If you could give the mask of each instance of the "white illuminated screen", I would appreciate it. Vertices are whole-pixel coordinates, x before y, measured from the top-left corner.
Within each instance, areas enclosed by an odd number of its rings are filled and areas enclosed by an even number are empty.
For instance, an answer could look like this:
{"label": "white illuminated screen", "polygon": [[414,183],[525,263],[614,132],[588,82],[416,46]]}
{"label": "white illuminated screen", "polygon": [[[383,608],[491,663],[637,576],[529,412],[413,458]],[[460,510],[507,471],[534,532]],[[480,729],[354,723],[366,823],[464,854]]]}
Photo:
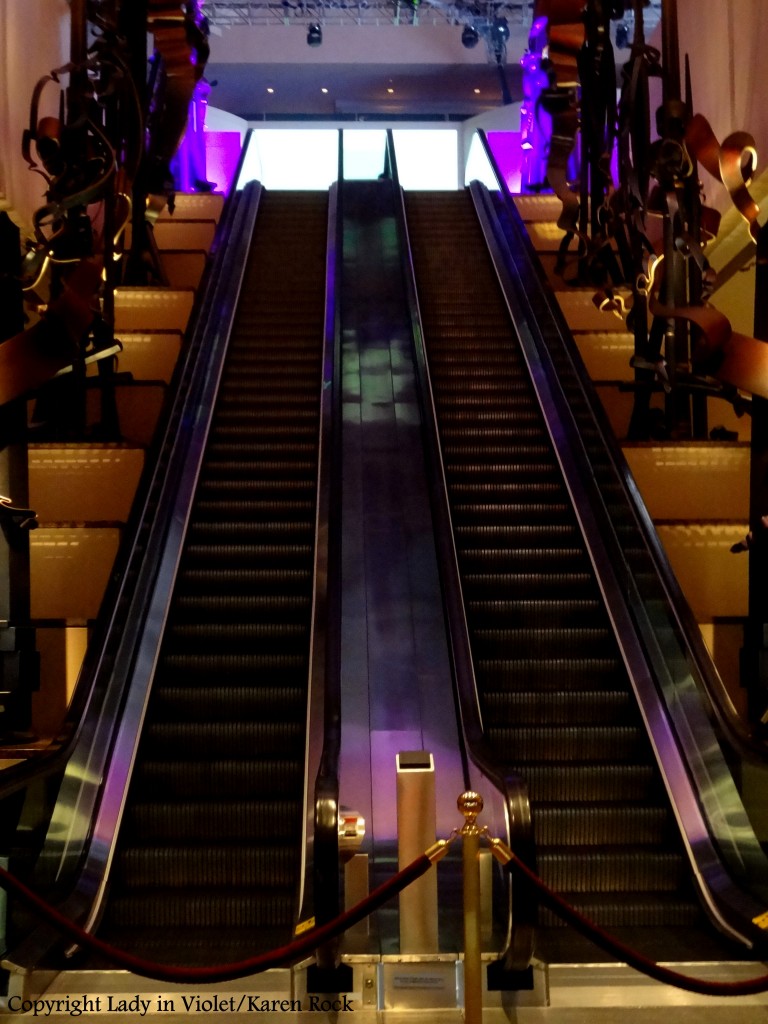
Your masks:
{"label": "white illuminated screen", "polygon": [[337,178],[338,156],[338,132],[333,129],[257,129],[252,132],[237,187],[255,179],[268,189],[299,190],[327,190]]}
{"label": "white illuminated screen", "polygon": [[465,185],[475,180],[482,182],[490,191],[495,191],[499,188],[496,177],[485,150],[476,133],[472,139],[465,172]]}
{"label": "white illuminated screen", "polygon": [[[327,190],[337,178],[338,158],[338,131],[334,129],[256,129],[252,131],[238,184],[240,188],[249,180],[257,180],[268,189]],[[458,132],[454,129],[397,129],[393,133],[400,182],[404,189],[453,190],[458,189]],[[384,170],[385,133],[382,129],[352,129],[343,131],[344,175],[347,180],[374,179]]]}

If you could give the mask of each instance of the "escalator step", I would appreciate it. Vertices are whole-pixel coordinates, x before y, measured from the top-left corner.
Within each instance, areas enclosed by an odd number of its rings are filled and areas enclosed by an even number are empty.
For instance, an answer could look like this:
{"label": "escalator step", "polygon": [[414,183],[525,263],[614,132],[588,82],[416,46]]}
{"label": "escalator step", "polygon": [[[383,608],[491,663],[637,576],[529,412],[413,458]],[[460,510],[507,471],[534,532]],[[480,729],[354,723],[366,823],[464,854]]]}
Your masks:
{"label": "escalator step", "polygon": [[142,740],[147,756],[153,759],[182,757],[187,758],[204,750],[206,757],[216,759],[231,757],[249,758],[255,749],[267,758],[296,756],[303,749],[304,737],[304,723],[302,715],[299,720],[278,722],[210,722],[206,721],[188,722],[151,722],[145,729]]}
{"label": "escalator step", "polygon": [[292,912],[286,907],[286,915],[278,925],[258,925],[235,927],[231,924],[221,928],[183,928],[153,927],[145,922],[135,926],[110,927],[109,918],[102,929],[105,936],[126,951],[156,963],[181,964],[191,967],[205,967],[235,963],[282,946],[290,939],[291,932],[286,927],[285,920]]}
{"label": "escalator step", "polygon": [[645,753],[647,741],[642,729],[628,726],[611,727],[607,726],[549,727],[540,726],[498,727],[491,725],[488,729],[488,737],[494,748],[499,751],[504,761],[523,765],[529,761],[539,765],[546,762],[588,761],[607,763],[634,762]]}
{"label": "escalator step", "polygon": [[526,444],[518,435],[517,442],[504,445],[490,443],[481,446],[474,442],[452,443],[443,445],[443,452],[446,463],[457,470],[461,463],[469,463],[473,468],[479,465],[500,466],[536,463],[538,470],[542,469],[549,452],[547,446],[530,443]]}
{"label": "escalator step", "polygon": [[273,438],[262,442],[260,432],[256,432],[254,437],[240,441],[213,441],[207,445],[205,452],[206,463],[243,457],[279,455],[282,459],[293,458],[305,460],[312,459],[316,452],[317,447],[316,443],[289,439],[280,441]]}
{"label": "escalator step", "polygon": [[647,763],[621,764],[604,764],[568,763],[555,760],[548,764],[516,765],[512,756],[509,769],[523,775],[527,784],[531,800],[536,803],[547,802],[585,802],[602,801],[647,803],[651,801],[659,802],[659,782],[651,765]]}
{"label": "escalator step", "polygon": [[[560,894],[584,916],[606,929],[625,928],[693,928],[702,925],[702,914],[696,902],[671,894],[661,893],[656,895],[630,894],[626,895],[586,894],[565,892]],[[565,927],[562,919],[543,907],[540,913],[540,926],[544,928]]]}
{"label": "escalator step", "polygon": [[548,504],[534,503],[504,503],[500,501],[496,503],[478,503],[454,504],[453,517],[459,529],[475,524],[481,527],[489,528],[501,524],[508,526],[537,526],[565,525],[572,522],[572,510],[565,504],[554,503]]}
{"label": "escalator step", "polygon": [[243,679],[250,683],[266,675],[273,679],[278,676],[281,680],[300,680],[303,686],[306,682],[307,666],[307,654],[296,653],[295,648],[289,652],[254,651],[250,648],[240,654],[218,649],[208,652],[193,652],[186,650],[175,652],[164,652],[162,656],[163,679],[167,683],[178,684],[187,680],[191,681],[200,676],[204,678],[227,678],[230,683]]}
{"label": "escalator step", "polygon": [[270,800],[230,800],[220,797],[212,801],[194,803],[157,801],[152,803],[138,802],[127,810],[128,835],[141,835],[143,842],[178,842],[182,840],[223,842],[230,839],[239,841],[256,840],[270,844],[296,837],[297,822],[300,818],[301,805],[297,802],[286,798]]}
{"label": "escalator step", "polygon": [[302,718],[306,698],[302,688],[221,685],[217,686],[168,686],[162,685],[156,691],[155,723],[172,721],[183,722],[231,722],[248,720],[269,721]]}
{"label": "escalator step", "polygon": [[565,890],[591,893],[608,892],[636,893],[641,892],[676,892],[684,882],[686,865],[681,855],[675,852],[628,849],[596,849],[575,858],[572,850],[553,848],[537,856],[537,867],[541,878],[552,888],[560,892]]}
{"label": "escalator step", "polygon": [[521,482],[509,481],[480,481],[454,482],[450,488],[453,499],[456,503],[481,502],[489,505],[498,504],[540,505],[546,503],[561,504],[567,494],[561,480],[537,480]]}
{"label": "escalator step", "polygon": [[267,544],[229,544],[201,545],[187,546],[184,553],[185,565],[198,568],[212,566],[230,565],[236,568],[251,566],[262,568],[274,567],[286,565],[291,568],[305,565],[311,556],[311,546],[296,544],[289,545]]}
{"label": "escalator step", "polygon": [[625,682],[625,667],[618,655],[609,656],[603,650],[596,657],[591,651],[579,659],[570,652],[562,657],[553,657],[551,652],[539,658],[527,655],[518,659],[500,658],[494,660],[478,659],[478,671],[488,689],[497,691],[503,688],[513,692],[520,689],[560,690],[567,681],[576,678],[587,679],[594,689],[599,683],[605,688],[611,688],[618,682]]}
{"label": "escalator step", "polygon": [[[595,801],[587,805],[569,803],[558,805],[536,805],[533,813],[536,841],[547,847],[560,846],[569,848],[624,845],[647,846],[661,846],[668,836],[668,815],[664,806],[649,806],[639,807],[629,804],[601,804]],[[584,850],[580,850],[577,856],[571,856],[573,870],[578,872],[580,859],[586,855]]]}
{"label": "escalator step", "polygon": [[219,798],[222,793],[235,793],[244,800],[268,793],[298,792],[303,780],[303,765],[301,760],[269,759],[231,759],[211,760],[206,757],[185,761],[144,761],[136,773],[137,793],[151,793],[157,799],[169,801],[176,799],[199,800]]}
{"label": "escalator step", "polygon": [[549,549],[575,548],[574,542],[579,538],[579,532],[575,524],[547,523],[549,524],[500,524],[457,526],[454,532],[460,549],[468,546],[488,548],[493,545],[501,547],[539,547]]}
{"label": "escalator step", "polygon": [[265,459],[259,460],[215,461],[206,461],[204,471],[207,478],[219,478],[226,476],[234,480],[242,479],[257,480],[264,477],[279,478],[287,477],[313,480],[316,473],[316,466],[314,461],[303,460]]}
{"label": "escalator step", "polygon": [[248,545],[265,544],[311,543],[314,538],[314,521],[305,519],[255,521],[241,520],[237,521],[229,520],[206,521],[194,520],[186,533],[192,546],[210,544],[214,545],[240,543]]}
{"label": "escalator step", "polygon": [[313,499],[316,491],[316,480],[287,478],[282,480],[263,479],[253,480],[242,479],[236,480],[202,480],[198,488],[197,500],[219,500],[223,497],[227,500],[240,500],[244,494],[248,499],[275,500],[290,500]]}
{"label": "escalator step", "polygon": [[216,844],[175,846],[170,844],[162,847],[129,846],[121,852],[116,868],[120,873],[122,884],[135,889],[139,887],[158,887],[171,890],[185,889],[189,887],[210,889],[237,888],[263,890],[273,887],[283,889],[292,896],[296,883],[297,853],[289,847]]}
{"label": "escalator step", "polygon": [[550,479],[554,481],[559,477],[555,467],[543,467],[533,456],[530,461],[485,463],[467,462],[446,463],[449,491],[457,483],[469,482],[475,479],[482,480],[484,484],[490,480],[505,482],[513,479],[518,482],[529,479],[538,481]]}
{"label": "escalator step", "polygon": [[477,573],[467,574],[464,579],[464,593],[469,600],[484,598],[489,601],[499,600],[503,597],[509,599],[525,596],[532,600],[549,597],[552,593],[558,593],[566,601],[593,591],[595,586],[594,579],[589,573],[553,572],[547,574],[511,573]]}
{"label": "escalator step", "polygon": [[238,594],[247,593],[262,594],[297,593],[306,594],[312,582],[312,575],[309,570],[268,568],[262,569],[194,569],[182,566],[179,576],[179,581],[184,591],[190,591],[197,594]]}
{"label": "escalator step", "polygon": [[168,893],[161,900],[156,890],[130,890],[128,896],[114,899],[110,908],[110,927],[128,928],[143,925],[166,928],[202,929],[241,927],[259,928],[278,925],[285,922],[286,902],[290,908],[295,901],[294,890],[284,894],[267,887],[260,889],[233,889],[226,893],[206,893],[194,889],[187,891],[179,890],[171,900]]}
{"label": "escalator step", "polygon": [[589,566],[588,557],[582,548],[569,548],[547,549],[546,547],[512,549],[482,548],[467,548],[458,552],[463,571],[472,573],[483,572],[493,569],[503,574],[515,571],[526,575],[535,573],[546,574],[578,571]]}
{"label": "escalator step", "polygon": [[[591,680],[573,680],[573,688],[566,691],[526,692],[512,693],[508,690],[501,692],[486,691],[483,696],[483,706],[491,712],[494,722],[500,723],[541,725],[546,724],[597,725],[627,723],[635,720],[638,711],[627,691],[588,690]],[[578,685],[586,687],[580,693],[577,689]]]}
{"label": "escalator step", "polygon": [[306,640],[306,628],[300,624],[278,622],[268,623],[216,623],[182,624],[171,622],[167,631],[167,642],[171,649],[178,645],[191,652],[214,653],[218,650],[248,650],[257,646],[263,651],[270,647],[274,650],[282,645],[286,648],[292,648]]}
{"label": "escalator step", "polygon": [[466,606],[473,622],[481,623],[485,629],[499,628],[512,629],[522,628],[535,629],[587,628],[604,618],[604,606],[597,599],[583,598],[579,599],[551,598],[550,599],[468,600]]}
{"label": "escalator step", "polygon": [[199,501],[195,504],[194,523],[228,520],[251,521],[266,517],[267,521],[281,519],[291,521],[312,519],[314,515],[314,504],[309,501],[293,501],[232,499],[208,500]]}
{"label": "escalator step", "polygon": [[585,627],[575,628],[562,627],[542,628],[519,628],[475,629],[475,647],[478,657],[485,658],[496,656],[506,658],[513,657],[517,654],[522,657],[550,657],[556,652],[570,656],[587,655],[600,648],[609,649],[614,643],[612,631],[607,627],[597,626],[590,628]]}
{"label": "escalator step", "polygon": [[293,622],[305,623],[311,604],[311,597],[307,595],[298,596],[288,595],[207,595],[181,596],[176,603],[175,622],[180,623],[210,623],[217,622],[240,623],[274,622],[279,620],[284,623]]}

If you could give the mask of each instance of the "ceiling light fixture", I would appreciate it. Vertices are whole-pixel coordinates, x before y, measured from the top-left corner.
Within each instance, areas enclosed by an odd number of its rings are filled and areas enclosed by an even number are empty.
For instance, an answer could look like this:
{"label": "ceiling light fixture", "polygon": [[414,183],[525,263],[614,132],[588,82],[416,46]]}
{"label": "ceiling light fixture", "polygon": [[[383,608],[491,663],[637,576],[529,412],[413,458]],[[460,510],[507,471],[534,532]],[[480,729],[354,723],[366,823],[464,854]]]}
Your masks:
{"label": "ceiling light fixture", "polygon": [[313,23],[309,25],[307,33],[307,44],[310,46],[319,46],[322,42],[322,26],[318,23]]}
{"label": "ceiling light fixture", "polygon": [[468,49],[474,48],[477,44],[479,40],[479,34],[476,28],[472,25],[468,24],[464,26],[462,33],[461,40],[463,46]]}

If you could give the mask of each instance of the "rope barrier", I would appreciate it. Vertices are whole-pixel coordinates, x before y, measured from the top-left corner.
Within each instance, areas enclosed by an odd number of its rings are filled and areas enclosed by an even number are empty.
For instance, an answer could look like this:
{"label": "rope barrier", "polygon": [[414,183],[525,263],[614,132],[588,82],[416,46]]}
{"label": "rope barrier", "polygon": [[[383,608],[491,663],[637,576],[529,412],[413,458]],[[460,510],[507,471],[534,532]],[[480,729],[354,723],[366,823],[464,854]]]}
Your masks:
{"label": "rope barrier", "polygon": [[523,875],[538,891],[544,903],[555,913],[601,949],[623,961],[636,970],[658,981],[693,993],[717,996],[730,996],[751,995],[768,992],[768,975],[732,982],[701,979],[689,976],[657,963],[641,954],[607,933],[595,923],[571,906],[541,879],[500,840],[488,838],[493,855],[509,872],[516,871]]}
{"label": "rope barrier", "polygon": [[[455,831],[447,841],[441,840],[407,866],[371,892],[368,896],[327,924],[313,928],[287,945],[237,962],[195,968],[154,963],[112,945],[85,931],[5,869],[0,867],[0,887],[14,894],[67,937],[80,945],[100,954],[115,965],[147,978],[178,983],[191,982],[211,983],[229,981],[295,962],[371,914],[421,876],[447,852],[450,843],[468,828],[473,829],[476,813],[468,814],[465,829]],[[608,933],[569,904],[553,890],[500,839],[490,837],[484,827],[476,831],[488,841],[494,858],[509,872],[518,872],[536,889],[545,905],[602,950],[657,981],[697,994],[720,996],[754,995],[768,992],[768,974],[733,982],[701,979],[686,975],[651,960]]]}
{"label": "rope barrier", "polygon": [[193,968],[153,963],[114,946],[87,932],[48,903],[5,869],[0,868],[0,886],[19,897],[27,906],[31,907],[63,934],[78,944],[102,955],[115,965],[147,978],[180,983],[189,982],[215,983],[237,979],[296,961],[366,917],[426,872],[447,849],[447,843],[440,842],[375,889],[364,899],[329,923],[312,929],[301,937],[282,947],[233,963]]}

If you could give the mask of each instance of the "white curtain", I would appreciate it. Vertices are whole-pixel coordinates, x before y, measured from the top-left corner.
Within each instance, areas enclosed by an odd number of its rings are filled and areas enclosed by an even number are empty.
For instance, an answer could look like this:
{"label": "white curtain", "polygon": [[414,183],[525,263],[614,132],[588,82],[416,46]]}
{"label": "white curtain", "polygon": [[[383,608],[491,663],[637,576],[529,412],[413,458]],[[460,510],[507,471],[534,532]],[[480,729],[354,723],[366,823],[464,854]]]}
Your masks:
{"label": "white curtain", "polygon": [[[29,170],[21,154],[22,132],[29,122],[30,103],[35,84],[43,76],[66,63],[69,53],[69,3],[65,0],[0,0],[0,208],[6,208],[25,233],[30,231],[32,214],[44,201],[45,181]],[[58,88],[51,84],[44,95],[41,115],[58,113]]]}

